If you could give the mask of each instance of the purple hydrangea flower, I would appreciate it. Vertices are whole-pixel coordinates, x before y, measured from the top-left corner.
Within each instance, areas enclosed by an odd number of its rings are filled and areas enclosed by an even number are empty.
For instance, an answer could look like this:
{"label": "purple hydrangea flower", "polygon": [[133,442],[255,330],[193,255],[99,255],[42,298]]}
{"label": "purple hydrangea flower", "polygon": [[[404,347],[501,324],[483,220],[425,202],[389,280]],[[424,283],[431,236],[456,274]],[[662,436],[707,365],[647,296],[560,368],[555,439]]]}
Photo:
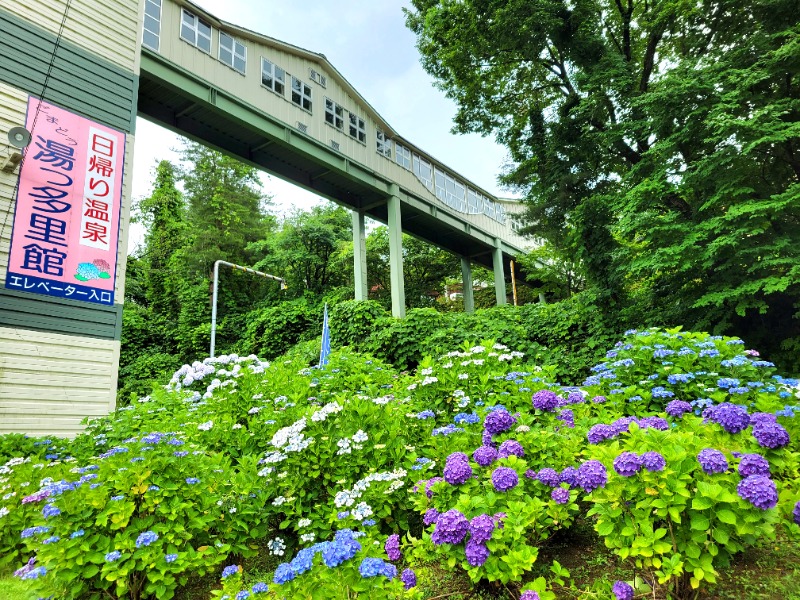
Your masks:
{"label": "purple hydrangea flower", "polygon": [[662,471],[665,468],[666,464],[665,458],[659,453],[655,451],[649,451],[641,454],[642,466],[649,471],[654,472]]}
{"label": "purple hydrangea flower", "polygon": [[475,567],[483,565],[489,557],[490,553],[486,545],[471,538],[466,544],[465,550],[466,558],[470,565]]}
{"label": "purple hydrangea flower", "polygon": [[629,477],[635,475],[641,468],[643,464],[642,459],[639,455],[633,452],[623,452],[614,459],[613,464],[615,470],[620,476]]}
{"label": "purple hydrangea flower", "polygon": [[426,495],[429,499],[433,497],[433,493],[432,488],[436,483],[444,481],[443,477],[433,477],[427,481],[425,489],[426,491]]}
{"label": "purple hydrangea flower", "polygon": [[469,458],[467,454],[463,452],[453,452],[446,458],[446,462],[457,461],[468,462]]}
{"label": "purple hydrangea flower", "polygon": [[761,424],[766,423],[777,423],[777,418],[775,414],[769,413],[755,413],[750,416],[750,422],[754,427]]}
{"label": "purple hydrangea flower", "polygon": [[778,503],[778,495],[776,485],[770,478],[760,475],[754,475],[745,478],[740,481],[737,487],[737,491],[740,497],[748,501],[758,508],[765,510],[772,508]]}
{"label": "purple hydrangea flower", "polygon": [[451,485],[461,485],[470,479],[473,475],[473,471],[467,460],[458,457],[454,460],[450,460],[449,456],[444,471],[444,480]]}
{"label": "purple hydrangea flower", "polygon": [[486,514],[475,516],[470,522],[470,527],[471,539],[477,542],[484,543],[491,539],[493,531],[495,527],[492,517]]}
{"label": "purple hydrangea flower", "polygon": [[434,508],[429,508],[426,512],[423,518],[423,523],[427,526],[431,525],[436,523],[440,515],[440,513]]}
{"label": "purple hydrangea flower", "polygon": [[475,450],[472,456],[474,461],[479,465],[483,467],[486,467],[492,464],[497,457],[497,450],[490,446],[482,445]]}
{"label": "purple hydrangea flower", "polygon": [[417,585],[417,578],[415,573],[412,569],[408,568],[403,570],[400,578],[403,583],[406,590],[409,590]]}
{"label": "purple hydrangea flower", "polygon": [[789,435],[786,429],[781,425],[776,422],[770,422],[765,420],[755,424],[752,429],[754,437],[760,446],[773,449],[779,448],[788,445],[790,441]]}
{"label": "purple hydrangea flower", "polygon": [[537,479],[542,483],[550,487],[554,487],[558,486],[561,482],[561,476],[558,472],[551,468],[544,468],[539,471],[537,475]]}
{"label": "purple hydrangea flower", "polygon": [[486,415],[484,422],[484,427],[485,431],[492,435],[504,432],[511,428],[517,420],[512,415],[505,410],[500,410],[495,410]]}
{"label": "purple hydrangea flower", "polygon": [[793,510],[793,519],[796,524],[800,525],[800,501],[798,501],[795,506]]}
{"label": "purple hydrangea flower", "polygon": [[521,596],[520,595],[520,600],[540,600],[540,597],[537,592],[536,592],[532,590],[528,590],[524,592],[523,592]]}
{"label": "purple hydrangea flower", "polygon": [[630,424],[635,423],[640,423],[636,417],[626,416],[627,417],[622,417],[613,422],[611,426],[615,433],[616,436],[624,432],[629,432]]}
{"label": "purple hydrangea flower", "polygon": [[607,399],[605,396],[599,395],[594,397],[593,397],[591,401],[596,404],[606,403]]}
{"label": "purple hydrangea flower", "polygon": [[563,409],[557,417],[559,420],[563,421],[566,426],[570,428],[575,428],[574,417],[574,412],[570,409]]}
{"label": "purple hydrangea flower", "polygon": [[746,409],[742,407],[728,402],[724,402],[714,407],[710,417],[712,421],[717,423],[723,427],[727,432],[733,434],[741,432],[749,426],[750,422],[750,417]]}
{"label": "purple hydrangea flower", "polygon": [[493,440],[493,434],[485,429],[482,433],[482,445],[489,447],[495,447],[496,444]]}
{"label": "purple hydrangea flower", "polygon": [[739,474],[743,477],[748,477],[754,475],[760,475],[769,477],[770,473],[770,469],[768,461],[762,456],[758,454],[744,454],[741,457],[738,467]]}
{"label": "purple hydrangea flower", "polygon": [[572,487],[577,485],[577,477],[578,471],[575,467],[569,466],[560,471],[561,483],[565,483]]}
{"label": "purple hydrangea flower", "polygon": [[551,498],[558,504],[565,504],[569,502],[570,496],[569,490],[561,487],[557,487],[552,490],[551,494]]}
{"label": "purple hydrangea flower", "polygon": [[533,395],[532,400],[533,408],[539,410],[546,412],[552,412],[559,406],[559,398],[552,390],[540,390]]}
{"label": "purple hydrangea flower", "polygon": [[458,544],[462,542],[469,530],[469,522],[464,515],[455,509],[451,509],[446,512],[439,515],[434,531],[431,536],[433,543],[439,545],[446,543],[453,544]]}
{"label": "purple hydrangea flower", "polygon": [[523,459],[525,455],[523,447],[517,440],[507,440],[502,442],[497,452],[497,458],[506,458],[513,455]]}
{"label": "purple hydrangea flower", "polygon": [[600,461],[594,460],[585,461],[578,469],[577,482],[588,494],[595,489],[604,487],[607,482],[607,472],[605,467]]}
{"label": "purple hydrangea flower", "polygon": [[667,405],[665,410],[668,415],[677,418],[681,418],[685,413],[689,413],[693,411],[691,404],[688,402],[680,400],[671,400]]}
{"label": "purple hydrangea flower", "polygon": [[708,474],[723,473],[727,471],[729,467],[727,460],[724,454],[717,450],[709,448],[705,448],[696,456],[704,472]]}
{"label": "purple hydrangea flower", "polygon": [[569,393],[567,399],[567,404],[577,404],[584,403],[585,399],[582,393],[575,391]]}
{"label": "purple hydrangea flower", "polygon": [[650,428],[658,430],[665,431],[669,429],[669,424],[664,418],[656,416],[650,416],[638,420],[638,424],[641,429],[645,429]]}
{"label": "purple hydrangea flower", "polygon": [[617,600],[633,600],[634,595],[634,591],[632,587],[626,582],[618,580],[612,585],[612,590]]}
{"label": "purple hydrangea flower", "polygon": [[400,539],[398,534],[393,534],[388,537],[385,543],[384,548],[390,561],[396,561],[401,558],[400,543]]}
{"label": "purple hydrangea flower", "polygon": [[493,472],[491,477],[494,488],[498,491],[505,492],[515,487],[518,483],[518,476],[515,470],[507,467],[498,467]]}
{"label": "purple hydrangea flower", "polygon": [[597,444],[607,439],[611,439],[618,434],[612,426],[605,424],[596,424],[590,428],[587,434],[588,441],[592,444]]}

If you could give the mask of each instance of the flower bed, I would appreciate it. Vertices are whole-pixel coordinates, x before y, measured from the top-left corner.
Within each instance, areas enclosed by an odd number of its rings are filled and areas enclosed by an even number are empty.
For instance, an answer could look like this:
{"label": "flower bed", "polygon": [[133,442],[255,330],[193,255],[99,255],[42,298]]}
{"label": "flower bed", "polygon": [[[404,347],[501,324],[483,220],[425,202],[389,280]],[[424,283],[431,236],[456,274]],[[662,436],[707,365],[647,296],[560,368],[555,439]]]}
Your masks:
{"label": "flower bed", "polygon": [[[254,357],[222,356],[182,367],[164,389],[89,425],[76,440],[23,440],[23,452],[0,468],[0,566],[12,566],[44,596],[60,598],[170,598],[196,574],[220,573],[214,597],[418,597],[419,566],[433,561],[466,574],[473,582],[497,582],[527,598],[553,598],[552,584],[563,584],[569,574],[554,563],[549,581],[531,575],[542,544],[559,531],[568,531],[578,517],[589,519],[606,546],[637,569],[639,577],[629,582],[609,582],[603,592],[621,599],[662,587],[678,598],[717,581],[733,556],[783,530],[800,535],[800,426],[797,382],[774,374],[774,368],[738,340],[676,330],[630,331],[579,386],[552,382],[552,370],[525,363],[522,354],[488,341],[422,361],[415,373],[404,374],[381,362],[343,350],[334,354],[327,370],[308,369],[291,362],[267,364]],[[252,577],[239,564],[259,554],[278,562],[270,581]]]}

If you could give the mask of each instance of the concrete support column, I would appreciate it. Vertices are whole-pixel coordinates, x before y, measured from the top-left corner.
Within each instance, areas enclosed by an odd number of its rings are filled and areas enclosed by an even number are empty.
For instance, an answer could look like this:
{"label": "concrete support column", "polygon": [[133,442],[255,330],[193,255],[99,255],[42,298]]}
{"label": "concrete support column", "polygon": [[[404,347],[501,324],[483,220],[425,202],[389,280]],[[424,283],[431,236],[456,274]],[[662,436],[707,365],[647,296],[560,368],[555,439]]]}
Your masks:
{"label": "concrete support column", "polygon": [[390,257],[390,278],[393,317],[401,318],[405,316],[405,300],[403,270],[402,241],[401,212],[401,204],[398,187],[392,184],[388,204],[388,229]]}
{"label": "concrete support column", "polygon": [[475,309],[474,302],[473,283],[470,260],[466,257],[461,257],[461,263],[463,294],[465,312],[469,313],[473,313]]}
{"label": "concrete support column", "polygon": [[494,278],[497,306],[503,305],[507,304],[502,250],[500,246],[500,240],[495,238],[495,247],[493,251],[493,262]]}
{"label": "concrete support column", "polygon": [[365,217],[363,212],[353,209],[352,214],[354,252],[354,268],[355,300],[368,300],[367,268],[365,237]]}

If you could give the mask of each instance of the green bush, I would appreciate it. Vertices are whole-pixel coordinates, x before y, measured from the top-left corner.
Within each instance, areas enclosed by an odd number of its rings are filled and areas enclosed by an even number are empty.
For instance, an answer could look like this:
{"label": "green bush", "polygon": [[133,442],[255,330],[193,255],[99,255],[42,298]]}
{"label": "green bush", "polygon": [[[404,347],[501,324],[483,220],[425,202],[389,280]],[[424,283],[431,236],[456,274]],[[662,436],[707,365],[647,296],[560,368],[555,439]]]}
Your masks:
{"label": "green bush", "polygon": [[247,326],[242,343],[243,353],[254,353],[265,359],[272,359],[286,353],[295,344],[308,338],[309,335],[318,335],[321,330],[322,312],[318,307],[310,305],[306,299],[301,299],[285,302],[273,307],[262,309],[248,313]]}
{"label": "green bush", "polygon": [[415,367],[427,352],[429,338],[446,323],[446,316],[432,308],[423,308],[409,310],[405,319],[396,319],[389,317],[384,317],[375,321],[374,331],[365,344],[367,351],[391,363],[399,369],[407,369]]}
{"label": "green bush", "polygon": [[148,394],[181,365],[180,357],[170,354],[156,352],[149,354],[142,354],[129,363],[121,366],[119,373],[120,380],[124,382],[117,395],[118,405],[123,406],[129,404],[132,397],[144,396]]}
{"label": "green bush", "polygon": [[343,346],[350,346],[357,350],[363,349],[366,341],[376,329],[376,321],[388,318],[389,314],[379,302],[372,300],[362,301],[350,300],[334,305],[330,311],[329,320],[332,346],[336,347]]}

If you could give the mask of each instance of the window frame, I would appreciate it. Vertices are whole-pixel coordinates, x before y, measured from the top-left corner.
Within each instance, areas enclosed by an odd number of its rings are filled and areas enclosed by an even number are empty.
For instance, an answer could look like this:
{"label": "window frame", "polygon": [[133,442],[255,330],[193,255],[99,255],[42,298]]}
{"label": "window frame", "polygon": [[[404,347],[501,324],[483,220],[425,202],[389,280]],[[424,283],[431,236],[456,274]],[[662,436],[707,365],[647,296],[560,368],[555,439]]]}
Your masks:
{"label": "window frame", "polygon": [[385,158],[392,159],[392,141],[383,131],[376,129],[376,149],[377,153],[385,157]]}
{"label": "window frame", "polygon": [[[432,192],[434,191],[434,167],[432,163],[417,153],[413,153],[412,158],[412,171],[417,178],[423,185]],[[429,177],[425,177],[423,173],[423,166],[429,171]]]}
{"label": "window frame", "polygon": [[[302,80],[291,74],[291,102],[303,110],[312,113],[313,107],[313,91],[311,87]],[[295,101],[295,94],[297,94],[299,101]],[[295,83],[299,84],[299,90],[296,89]],[[306,108],[303,101],[307,101],[308,105]]]}
{"label": "window frame", "polygon": [[366,121],[351,111],[349,111],[348,130],[349,136],[360,143],[366,145],[367,136],[366,135]]}
{"label": "window frame", "polygon": [[344,108],[340,105],[329,98],[325,96],[325,122],[339,131],[344,132]]}
{"label": "window frame", "polygon": [[[218,48],[217,59],[222,63],[243,75],[246,73],[247,57],[247,47],[233,36],[223,31],[219,31],[218,38]],[[221,55],[223,51],[231,53],[231,63],[224,60]],[[231,40],[232,48],[223,47],[223,37]],[[237,68],[236,63],[238,57],[243,63],[242,69]],[[238,54],[237,51],[240,47],[243,52],[242,56]]]}
{"label": "window frame", "polygon": [[[157,52],[160,52],[160,33],[162,24],[163,6],[163,0],[145,0],[142,36],[142,45]],[[148,33],[156,38],[157,42],[155,48],[145,42],[145,37]],[[147,10],[149,5],[158,6],[158,17],[148,14]],[[156,22],[158,29],[157,33],[147,27],[148,18]]]}
{"label": "window frame", "polygon": [[395,141],[395,162],[400,166],[412,172],[412,154],[411,149]]}
{"label": "window frame", "polygon": [[[261,86],[284,98],[285,97],[286,82],[285,84],[286,74],[285,70],[265,57],[261,55]],[[265,71],[264,67],[265,63],[269,64],[273,68],[269,71],[269,75],[272,82],[272,85],[264,83],[264,79]],[[278,83],[280,86],[280,92],[276,88]],[[278,76],[278,71],[280,71],[280,79]]]}
{"label": "window frame", "polygon": [[[197,15],[182,7],[180,26],[180,39],[188,43],[208,55],[212,55],[213,41],[213,28],[210,23],[205,21]],[[184,26],[190,27],[194,35],[194,39],[191,40],[184,36]],[[208,40],[208,50],[198,44],[200,37]],[[199,27],[201,24],[206,26],[209,29],[208,36],[201,34]],[[193,19],[192,23],[187,23],[185,19],[186,15]]]}

